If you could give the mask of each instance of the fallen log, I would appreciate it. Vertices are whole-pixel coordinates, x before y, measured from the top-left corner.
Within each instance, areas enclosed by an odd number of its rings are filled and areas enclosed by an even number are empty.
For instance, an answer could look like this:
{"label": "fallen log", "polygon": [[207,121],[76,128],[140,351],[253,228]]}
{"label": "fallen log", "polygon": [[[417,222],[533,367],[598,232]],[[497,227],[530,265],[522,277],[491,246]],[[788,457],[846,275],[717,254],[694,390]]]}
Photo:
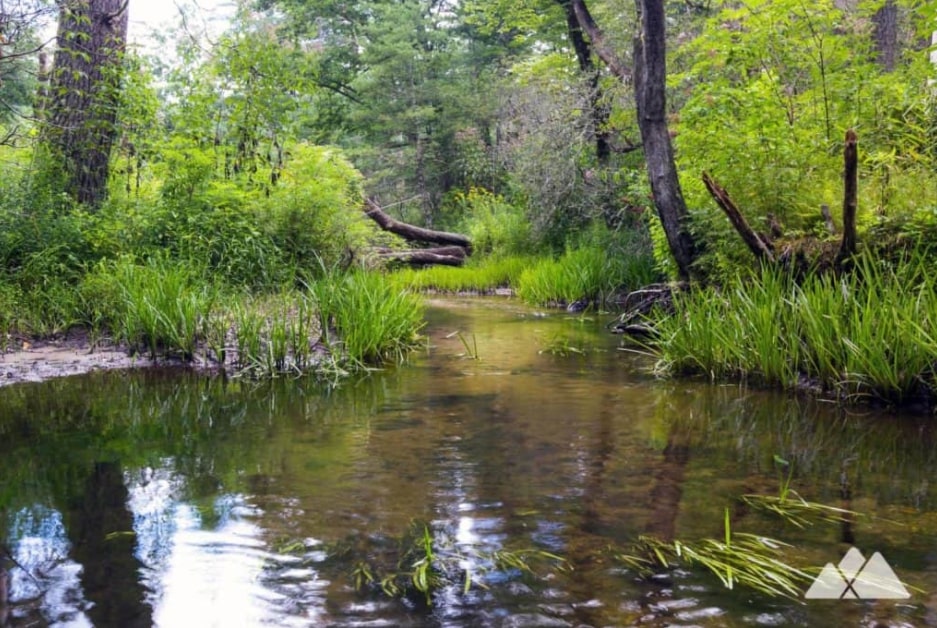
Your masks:
{"label": "fallen log", "polygon": [[378,204],[372,199],[366,199],[367,208],[364,213],[374,221],[384,230],[399,235],[404,238],[411,241],[444,245],[452,245],[462,247],[465,251],[466,255],[470,255],[472,251],[472,244],[470,239],[462,234],[432,230],[399,221],[386,214]]}
{"label": "fallen log", "polygon": [[404,250],[380,249],[376,251],[378,257],[387,261],[396,261],[416,266],[435,265],[460,266],[464,264],[466,253],[464,248],[457,246],[449,246],[423,249],[408,249]]}

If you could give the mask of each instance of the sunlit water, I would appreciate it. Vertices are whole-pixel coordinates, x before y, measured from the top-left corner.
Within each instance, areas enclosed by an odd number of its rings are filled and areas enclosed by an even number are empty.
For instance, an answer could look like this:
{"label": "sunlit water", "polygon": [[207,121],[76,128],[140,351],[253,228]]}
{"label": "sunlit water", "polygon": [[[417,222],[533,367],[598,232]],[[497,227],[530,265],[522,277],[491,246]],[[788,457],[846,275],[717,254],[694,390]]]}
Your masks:
{"label": "sunlit water", "polygon": [[[705,383],[655,380],[648,357],[619,350],[618,340],[603,330],[608,317],[581,319],[558,312],[540,313],[506,301],[446,301],[428,310],[428,347],[405,365],[329,390],[289,378],[261,384],[175,372],[101,374],[0,389],[0,626],[565,626],[937,625],[937,454],[928,420],[867,410],[848,413],[829,404]],[[643,580],[613,560],[609,548],[625,549],[642,534],[685,539],[722,538],[727,507],[733,531],[757,532],[792,543],[789,559],[807,568],[838,562],[853,544],[869,556],[878,550],[913,591],[909,601],[768,599],[743,588],[725,589],[716,578],[696,570],[676,570]],[[425,525],[439,546],[463,555],[457,567],[473,574],[468,593],[459,581],[439,592],[428,607],[420,598],[393,600],[373,589],[356,592],[353,569],[362,559],[390,569],[402,536]],[[864,514],[849,525],[818,522],[801,530],[738,505],[744,493],[777,494],[781,483],[775,455],[793,463],[792,487],[805,497]],[[555,552],[573,567],[559,572],[538,564],[536,576],[492,569],[486,557],[497,549]]]}

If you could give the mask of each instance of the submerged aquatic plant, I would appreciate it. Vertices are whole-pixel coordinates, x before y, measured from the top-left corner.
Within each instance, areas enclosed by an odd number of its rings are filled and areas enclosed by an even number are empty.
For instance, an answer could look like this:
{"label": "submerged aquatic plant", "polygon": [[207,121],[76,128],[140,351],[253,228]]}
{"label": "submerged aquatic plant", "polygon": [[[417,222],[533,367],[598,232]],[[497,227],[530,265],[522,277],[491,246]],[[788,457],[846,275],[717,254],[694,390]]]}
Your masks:
{"label": "submerged aquatic plant", "polygon": [[543,348],[538,352],[541,354],[547,353],[561,357],[567,357],[571,355],[585,355],[589,350],[587,347],[574,345],[574,340],[569,334],[557,333],[542,341]]}
{"label": "submerged aquatic plant", "polygon": [[461,331],[457,331],[446,336],[447,340],[454,336],[458,337],[466,351],[458,357],[466,357],[473,360],[478,360],[479,356],[476,337],[474,333],[471,335],[472,342],[471,346]]}
{"label": "submerged aquatic plant", "polygon": [[351,573],[357,590],[372,589],[390,597],[417,599],[431,605],[435,594],[443,589],[456,588],[467,594],[473,587],[488,588],[485,576],[493,572],[516,575],[534,575],[542,569],[564,570],[569,568],[567,561],[556,554],[535,548],[515,550],[501,549],[489,551],[470,544],[458,543],[447,533],[424,522],[414,521],[403,535],[394,543],[394,549],[389,551],[370,545],[363,548],[357,542],[354,552],[339,549],[334,553],[341,555],[368,553],[367,557],[352,556],[353,562]]}
{"label": "submerged aquatic plant", "polygon": [[[741,501],[752,508],[761,511],[777,516],[800,528],[808,526],[817,520],[835,523],[852,520],[859,516],[857,512],[806,500],[790,486],[793,476],[793,467],[789,462],[778,455],[774,455],[774,462],[779,468],[779,495],[746,494],[739,497]],[[787,469],[786,476],[783,469]]]}
{"label": "submerged aquatic plant", "polygon": [[699,566],[713,574],[730,590],[737,584],[753,589],[769,596],[799,598],[805,584],[811,581],[814,576],[783,561],[781,553],[782,548],[791,546],[781,541],[764,536],[745,533],[733,533],[730,528],[729,511],[725,510],[724,537],[720,539],[709,538],[696,541],[664,540],[651,536],[641,536],[636,544],[627,552],[613,550],[612,555],[617,561],[645,575],[650,575],[657,569],[668,569],[681,565],[688,567]]}
{"label": "submerged aquatic plant", "polygon": [[799,528],[803,528],[811,525],[816,521],[823,521],[833,523],[838,523],[851,520],[859,516],[857,512],[806,500],[792,489],[786,496],[748,494],[741,496],[740,500],[751,508],[777,516]]}

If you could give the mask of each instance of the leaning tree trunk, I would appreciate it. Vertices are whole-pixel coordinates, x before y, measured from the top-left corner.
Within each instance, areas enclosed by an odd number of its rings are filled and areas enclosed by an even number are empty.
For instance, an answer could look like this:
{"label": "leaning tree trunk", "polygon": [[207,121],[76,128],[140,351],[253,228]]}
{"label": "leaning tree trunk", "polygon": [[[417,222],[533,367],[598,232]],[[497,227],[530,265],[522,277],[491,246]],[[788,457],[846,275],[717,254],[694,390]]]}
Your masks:
{"label": "leaning tree trunk", "polygon": [[369,198],[366,202],[365,214],[375,222],[384,230],[416,242],[463,247],[467,255],[472,253],[472,241],[466,236],[461,234],[434,230],[416,226],[398,221],[384,212],[377,202]]}
{"label": "leaning tree trunk", "polygon": [[655,204],[681,279],[689,279],[692,274],[692,265],[697,255],[695,242],[687,230],[688,212],[679,182],[670,135],[666,119],[666,38],[663,0],[635,0],[642,30],[634,38],[634,87],[639,128],[641,133],[650,184]]}
{"label": "leaning tree trunk", "polygon": [[662,0],[636,0],[642,30],[636,37],[634,49],[634,75],[607,43],[602,31],[595,22],[583,0],[572,0],[574,10],[581,28],[589,37],[595,52],[613,74],[625,85],[633,79],[637,109],[638,122],[641,133],[649,179],[656,209],[664,230],[681,279],[689,279],[693,273],[692,266],[697,256],[697,246],[687,229],[688,213],[679,183],[666,117],[665,83],[666,77],[665,18]]}
{"label": "leaning tree trunk", "polygon": [[123,51],[125,47],[128,27],[127,0],[59,0],[60,11],[54,62],[45,111],[44,142],[52,158],[49,168],[64,169],[66,191],[79,202],[97,208],[106,197],[111,149],[117,134],[116,125]]}

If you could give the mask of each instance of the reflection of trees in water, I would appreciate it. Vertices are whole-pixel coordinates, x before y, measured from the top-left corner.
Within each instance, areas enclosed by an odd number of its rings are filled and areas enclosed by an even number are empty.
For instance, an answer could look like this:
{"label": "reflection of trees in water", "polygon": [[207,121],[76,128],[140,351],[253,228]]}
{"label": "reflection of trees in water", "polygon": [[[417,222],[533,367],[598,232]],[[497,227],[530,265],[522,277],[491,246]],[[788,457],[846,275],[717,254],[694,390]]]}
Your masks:
{"label": "reflection of trees in water", "polygon": [[852,497],[874,497],[880,504],[899,503],[927,509],[937,506],[928,482],[937,472],[937,450],[934,446],[934,428],[926,418],[891,415],[883,412],[849,410],[823,402],[762,393],[740,394],[736,388],[700,387],[685,395],[666,395],[677,403],[669,420],[693,450],[714,463],[745,468],[762,473],[770,480],[777,477],[772,461],[775,455],[790,461],[794,470],[794,487],[816,493],[816,499],[835,502],[841,498],[843,483],[848,482]]}
{"label": "reflection of trees in water", "polygon": [[87,612],[95,626],[113,626],[142,627],[151,625],[151,610],[145,601],[147,592],[140,582],[140,571],[143,566],[135,556],[136,536],[133,526],[133,517],[127,506],[128,491],[124,483],[120,464],[115,462],[96,462],[87,477],[84,489],[68,498],[66,529],[73,546],[71,553],[74,560],[82,565],[81,581],[84,595],[93,604]]}
{"label": "reflection of trees in water", "polygon": [[[152,617],[136,548],[138,540],[122,470],[144,470],[154,467],[183,480],[174,488],[173,499],[193,498],[196,503],[214,503],[213,496],[245,487],[256,488],[267,474],[280,470],[285,448],[293,446],[292,426],[320,434],[329,448],[344,451],[342,441],[329,438],[331,431],[343,434],[368,420],[385,389],[376,386],[328,392],[313,384],[306,388],[293,381],[255,383],[155,373],[108,373],[0,389],[0,513],[28,512],[38,504],[60,505],[65,527],[61,547],[42,530],[34,530],[35,543],[57,549],[57,558],[33,555],[24,570],[0,559],[0,585],[6,585],[11,570],[19,581],[29,581],[28,590],[15,600],[16,612],[38,618],[48,613],[46,597],[62,587],[59,563],[75,566],[65,555],[81,565],[80,582],[75,581],[66,606],[53,610],[64,613],[85,611],[95,625],[151,625]],[[9,545],[16,546],[11,519],[0,520],[0,540],[9,537]],[[48,573],[34,582],[25,575],[26,571]],[[8,597],[12,593],[7,585],[0,592]]]}

